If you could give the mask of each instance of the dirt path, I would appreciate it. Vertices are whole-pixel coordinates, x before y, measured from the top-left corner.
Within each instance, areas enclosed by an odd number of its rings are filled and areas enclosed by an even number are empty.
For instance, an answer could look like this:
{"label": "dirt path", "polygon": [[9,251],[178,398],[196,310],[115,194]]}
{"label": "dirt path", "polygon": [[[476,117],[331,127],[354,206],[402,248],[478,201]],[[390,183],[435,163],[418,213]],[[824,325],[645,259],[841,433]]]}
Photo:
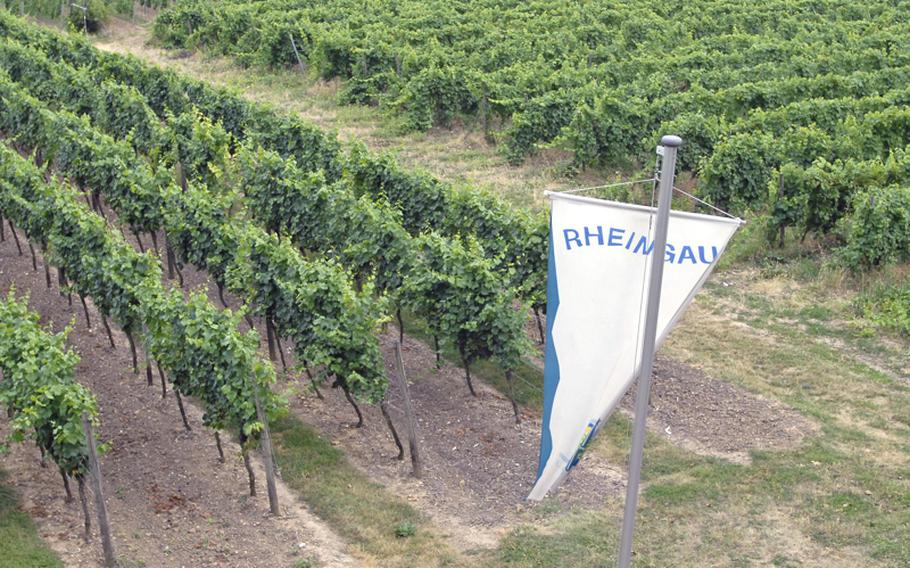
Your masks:
{"label": "dirt path", "polygon": [[[749,463],[751,450],[770,450],[791,448],[799,445],[805,437],[815,434],[820,428],[801,414],[783,404],[725,382],[714,379],[692,366],[663,357],[657,357],[652,385],[651,408],[648,416],[650,429],[676,444],[697,454],[718,457],[740,464]],[[631,416],[634,405],[634,391],[630,390],[621,402],[621,410]]]}
{"label": "dirt path", "polygon": [[[7,241],[0,244],[0,293],[5,293],[13,284],[20,293],[31,292],[30,306],[59,331],[75,316],[76,326],[68,340],[82,357],[76,375],[98,398],[102,421],[100,436],[112,449],[101,460],[117,556],[128,566],[244,567],[293,566],[305,558],[324,566],[357,566],[346,554],[344,543],[301,505],[283,484],[279,484],[283,515],[277,519],[269,517],[264,485],[264,471],[256,459],[259,497],[249,498],[246,475],[237,445],[223,434],[227,463],[219,464],[213,436],[201,424],[201,411],[190,403],[187,409],[193,432],[185,432],[172,394],[162,401],[160,386],[146,388],[144,376],[133,376],[125,335],[115,331],[116,349],[110,348],[96,311],[90,306],[95,331],[87,331],[78,298],[71,309],[65,297],[45,288],[42,265],[33,272],[28,254],[19,258],[7,228]],[[80,539],[82,519],[79,503],[64,504],[62,483],[54,467],[40,468],[38,451],[29,444],[18,444],[2,460],[12,483],[22,495],[24,508],[37,521],[40,532],[69,567],[98,566],[101,558],[97,534],[88,545]],[[0,420],[1,435],[5,434],[6,420]]]}

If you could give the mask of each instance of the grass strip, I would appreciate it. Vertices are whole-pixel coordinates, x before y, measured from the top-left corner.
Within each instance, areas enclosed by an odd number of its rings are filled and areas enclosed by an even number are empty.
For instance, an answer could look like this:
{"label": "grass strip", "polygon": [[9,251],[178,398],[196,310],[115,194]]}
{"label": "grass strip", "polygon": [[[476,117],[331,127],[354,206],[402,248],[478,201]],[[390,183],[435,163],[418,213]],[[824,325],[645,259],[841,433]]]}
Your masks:
{"label": "grass strip", "polygon": [[38,535],[36,526],[28,514],[21,510],[17,496],[13,488],[7,484],[7,473],[0,469],[0,568],[39,568],[62,567],[63,563]]}
{"label": "grass strip", "polygon": [[370,565],[394,567],[421,566],[463,566],[458,553],[446,544],[436,532],[429,519],[386,488],[371,481],[348,461],[343,452],[318,435],[314,429],[293,416],[287,416],[271,424],[277,460],[281,467],[283,481],[304,500],[310,509],[351,545],[351,553]]}

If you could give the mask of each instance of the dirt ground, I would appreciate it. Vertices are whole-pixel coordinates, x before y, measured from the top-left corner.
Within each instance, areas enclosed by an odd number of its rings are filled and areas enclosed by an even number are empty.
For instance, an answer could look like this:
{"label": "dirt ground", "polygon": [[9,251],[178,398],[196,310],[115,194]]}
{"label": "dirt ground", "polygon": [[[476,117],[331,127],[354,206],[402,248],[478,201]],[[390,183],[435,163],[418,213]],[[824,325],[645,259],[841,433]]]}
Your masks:
{"label": "dirt ground", "polygon": [[[804,438],[817,432],[818,425],[808,420],[801,414],[779,402],[771,400],[725,382],[713,379],[697,368],[659,356],[655,363],[649,419],[649,427],[680,446],[695,453],[723,458],[736,463],[750,463],[750,450],[769,450],[790,448],[798,445]],[[634,391],[629,391],[621,403],[622,410],[630,414],[634,408]]]}
{"label": "dirt ground", "polygon": [[[396,461],[398,451],[377,407],[364,408],[365,423],[362,428],[353,428],[355,415],[340,391],[324,391],[324,401],[307,394],[293,401],[293,406],[325,435],[342,447],[355,463],[379,481],[406,495],[465,548],[495,546],[500,533],[512,526],[524,508],[532,506],[524,501],[532,486],[536,475],[541,424],[539,417],[526,410],[521,424],[516,424],[509,400],[490,387],[475,380],[476,399],[469,393],[462,369],[446,364],[437,372],[432,349],[406,336],[402,351],[416,418],[420,456],[424,467],[424,476],[418,481],[412,477],[409,456],[403,461]],[[595,457],[573,473],[562,490],[551,497],[561,503],[594,507],[622,492],[624,484],[621,464],[609,464]],[[396,386],[388,394],[390,412],[401,436],[406,437],[406,422],[403,399]],[[390,377],[397,381],[397,373],[392,366],[397,330],[391,329],[380,338]]]}
{"label": "dirt ground", "polygon": [[[235,566],[239,567],[292,566],[306,558],[327,566],[356,566],[344,552],[345,546],[328,528],[303,508],[282,484],[279,491],[284,514],[279,519],[269,517],[263,469],[255,459],[260,496],[248,497],[247,478],[236,444],[223,434],[227,463],[219,463],[213,435],[201,425],[201,411],[186,401],[192,432],[184,431],[173,394],[162,400],[160,386],[146,387],[144,376],[133,375],[125,335],[115,330],[116,349],[111,349],[95,309],[89,306],[95,330],[86,331],[84,315],[76,297],[72,309],[56,289],[46,291],[42,264],[33,272],[28,252],[20,258],[7,227],[6,242],[0,243],[0,294],[14,285],[19,293],[31,292],[30,306],[59,332],[75,316],[76,326],[68,340],[81,357],[76,376],[97,395],[102,419],[100,438],[112,447],[101,459],[107,501],[117,555],[126,566],[173,567]],[[82,516],[79,501],[66,505],[61,479],[51,462],[46,470],[40,467],[38,450],[30,444],[17,444],[1,462],[10,475],[10,483],[20,492],[25,510],[36,520],[41,535],[70,567],[99,566],[101,559],[101,548],[96,529],[91,543],[82,541]],[[0,435],[6,434],[6,419],[0,419]]]}

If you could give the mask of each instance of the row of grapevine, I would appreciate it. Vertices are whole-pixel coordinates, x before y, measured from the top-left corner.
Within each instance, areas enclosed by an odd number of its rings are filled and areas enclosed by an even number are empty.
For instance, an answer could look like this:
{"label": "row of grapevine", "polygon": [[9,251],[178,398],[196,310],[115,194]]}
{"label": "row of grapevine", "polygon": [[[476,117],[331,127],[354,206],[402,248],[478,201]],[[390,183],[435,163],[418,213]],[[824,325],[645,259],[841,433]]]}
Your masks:
{"label": "row of grapevine", "polygon": [[894,149],[885,156],[865,160],[852,158],[831,160],[820,158],[808,165],[785,163],[779,166],[768,182],[767,189],[771,205],[769,229],[781,233],[788,227],[795,227],[803,235],[811,232],[824,233],[835,229],[838,223],[854,209],[851,205],[854,195],[870,187],[886,187],[910,183],[910,147]]}
{"label": "row of grapevine", "polygon": [[[823,99],[886,93],[890,89],[903,86],[910,54],[890,52],[887,46],[900,38],[892,29],[857,35],[855,48],[839,50],[820,60],[813,60],[806,52],[825,42],[818,37],[794,51],[781,48],[779,40],[749,45],[749,36],[737,36],[729,52],[707,42],[659,59],[654,56],[633,72],[634,79],[624,79],[622,73],[614,78],[615,84],[597,88],[590,84],[573,91],[557,91],[529,105],[529,109],[517,114],[509,130],[508,153],[518,158],[531,151],[535,144],[550,140],[574,153],[576,166],[597,165],[639,157],[653,149],[654,141],[681,115],[700,115],[722,124],[736,121],[753,110],[770,109],[813,98]],[[691,151],[683,151],[680,163],[681,168],[694,170],[698,163]],[[667,66],[678,68],[668,74]]]}
{"label": "row of grapevine", "polygon": [[856,268],[866,268],[867,266],[910,261],[910,187],[886,186],[869,187],[851,196],[852,210],[846,230],[847,244],[843,252],[847,265]]}
{"label": "row of grapevine", "polygon": [[66,0],[0,0],[0,6],[20,15],[26,15],[46,19],[61,19],[73,29],[91,33],[99,31],[105,21],[114,13],[124,13],[132,11],[132,0],[81,0],[77,3]]}
{"label": "row of grapevine", "polygon": [[115,565],[111,533],[102,490],[103,484],[93,424],[98,426],[99,418],[97,401],[89,389],[75,380],[74,371],[80,357],[65,345],[70,328],[56,334],[41,327],[38,313],[29,310],[27,298],[18,300],[12,287],[5,298],[0,298],[0,403],[5,408],[10,421],[10,431],[5,441],[0,442],[0,450],[5,450],[8,441],[34,440],[41,452],[41,465],[45,468],[47,455],[53,459],[63,480],[67,503],[73,500],[69,482],[72,477],[77,481],[84,522],[84,539],[90,540],[91,526],[85,482],[88,478],[92,483],[106,567]]}
{"label": "row of grapevine", "polygon": [[238,156],[240,185],[254,218],[273,231],[287,235],[305,251],[320,251],[340,259],[343,264],[352,268],[359,282],[372,277],[377,289],[392,298],[401,327],[400,309],[404,307],[423,317],[436,336],[450,339],[461,354],[470,388],[470,364],[480,358],[493,358],[504,368],[508,379],[526,349],[522,326],[525,316],[513,305],[514,297],[497,275],[493,262],[485,258],[478,244],[472,239],[449,241],[432,232],[412,237],[396,222],[401,216],[362,197],[357,198],[333,185],[326,186],[319,176],[307,176],[298,170],[293,160],[282,160],[276,153],[260,149],[255,151],[243,148]]}
{"label": "row of grapevine", "polygon": [[299,169],[305,172],[322,171],[328,183],[344,179],[355,195],[367,194],[376,202],[385,199],[403,213],[402,222],[411,235],[433,229],[445,236],[454,237],[467,233],[475,237],[486,255],[494,260],[494,267],[527,302],[538,309],[544,305],[546,264],[546,218],[514,210],[492,195],[475,191],[458,191],[428,175],[402,169],[390,157],[373,155],[357,144],[345,155],[336,138],[295,117],[287,117],[225,91],[214,89],[200,82],[143,64],[133,58],[99,52],[84,40],[64,36],[26,24],[0,13],[0,34],[74,66],[89,68],[86,79],[101,82],[107,80],[136,88],[153,112],[162,120],[192,114],[194,107],[212,122],[219,124],[238,141],[272,150],[285,158],[294,157]]}
{"label": "row of grapevine", "polygon": [[[742,133],[781,135],[793,126],[817,124],[819,128],[830,129],[836,121],[842,121],[851,117],[860,118],[866,113],[886,110],[902,103],[906,96],[905,80],[907,73],[905,68],[887,70],[881,90],[875,88],[873,80],[861,76],[836,78],[847,84],[852,77],[859,86],[842,93],[832,91],[814,97],[805,81],[793,80],[770,82],[776,86],[788,83],[797,83],[787,88],[794,95],[777,97],[773,105],[764,101],[768,93],[741,92],[738,87],[725,92],[708,92],[700,88],[695,88],[681,95],[668,96],[651,104],[663,107],[629,118],[634,109],[648,108],[648,104],[611,99],[584,116],[577,117],[576,136],[590,132],[591,138],[576,138],[580,150],[593,157],[634,155],[636,148],[652,148],[662,131],[678,131],[694,144],[686,144],[681,154],[680,165],[683,169],[698,170],[700,160],[711,157],[719,139]],[[813,160],[817,148],[800,148],[799,160]],[[745,102],[740,110],[735,110],[738,102],[729,103],[731,95],[735,101],[740,97],[756,97],[757,101]],[[731,192],[736,187],[724,187]]]}
{"label": "row of grapevine", "polygon": [[[910,114],[905,107],[909,91],[895,90],[883,97],[868,97],[857,99],[836,99],[819,105],[815,101],[795,103],[777,111],[754,113],[719,136],[715,143],[705,136],[705,145],[714,146],[712,154],[701,161],[702,194],[723,207],[765,209],[769,211],[769,239],[782,243],[786,228],[793,226],[802,237],[811,232],[824,235],[849,222],[855,193],[868,187],[882,187],[910,183],[910,171],[906,167],[906,149],[910,139]],[[850,263],[854,266],[876,264],[871,258]]]}
{"label": "row of grapevine", "polygon": [[[400,215],[335,185],[326,187],[321,175],[300,173],[292,159],[285,161],[272,151],[240,149],[236,176],[252,217],[277,234],[288,234],[304,251],[331,255],[352,269],[357,282],[375,281],[377,292],[392,295],[396,305],[406,307],[425,317],[436,335],[448,338],[460,349],[466,367],[478,358],[495,357],[510,374],[520,357],[524,346],[521,313],[513,308],[510,294],[504,290],[490,262],[486,261],[475,243],[449,243],[432,234],[415,239],[401,228]],[[176,139],[175,147],[194,146],[200,136],[207,142],[221,138],[218,127],[196,121],[188,127],[187,135],[152,120],[135,95],[107,82],[96,88],[84,81],[86,72],[48,63],[35,53],[7,42],[0,45],[0,64],[42,99],[64,103],[68,109],[88,112],[99,124],[116,125],[108,131],[129,131],[135,149],[156,155],[166,152],[171,140]],[[206,266],[222,287],[233,250],[237,250],[237,236],[212,235],[214,229],[206,228],[205,239],[172,238],[178,253],[190,255],[196,265]],[[223,222],[217,210],[233,201],[230,197],[222,207],[214,200],[208,208],[210,219],[197,217],[193,222],[208,227]],[[163,211],[187,211],[187,205],[171,203]],[[210,173],[216,163],[208,152],[205,171]],[[178,162],[191,163],[187,153],[177,150]],[[175,228],[187,225],[164,223],[169,235],[174,236]],[[340,321],[350,320],[353,316],[335,312],[332,317]],[[150,231],[158,224],[146,219],[140,226]],[[335,352],[356,355],[356,351],[349,345]],[[154,210],[154,204],[125,209],[145,211]],[[140,164],[126,168],[134,174],[145,170]],[[193,254],[191,247],[210,247],[202,254]],[[364,398],[374,401],[383,393],[379,390]],[[275,320],[275,308],[267,308],[269,321]],[[192,179],[200,168],[186,167]],[[359,368],[358,377],[374,377]],[[207,257],[218,258],[218,263],[204,263]],[[147,184],[155,176],[138,177]],[[312,282],[314,289],[328,289]],[[148,140],[159,140],[149,147]]]}
{"label": "row of grapevine", "polygon": [[82,421],[83,415],[87,416],[97,424],[98,418],[97,402],[90,390],[75,380],[75,369],[80,357],[66,343],[69,328],[58,334],[47,331],[40,326],[38,314],[28,309],[28,298],[16,299],[15,290],[10,290],[5,298],[0,298],[0,405],[5,408],[11,423],[7,442],[20,442],[33,439],[43,456],[50,456],[58,468],[64,482],[68,500],[72,499],[68,479],[76,479],[80,488],[80,494],[84,496],[84,478],[89,472],[89,459]]}
{"label": "row of grapevine", "polygon": [[235,431],[242,443],[258,434],[261,427],[253,399],[258,395],[268,416],[275,416],[284,404],[268,387],[275,380],[273,368],[258,357],[258,338],[252,333],[243,335],[236,330],[240,315],[215,309],[201,292],[192,293],[187,299],[179,291],[167,291],[161,286],[159,265],[152,255],[138,253],[116,233],[109,230],[105,222],[80,201],[76,192],[54,181],[46,182],[42,171],[4,145],[0,150],[0,213],[24,231],[28,239],[41,247],[47,261],[56,266],[66,287],[76,292],[83,299],[89,296],[101,313],[106,327],[109,316],[125,331],[132,347],[135,337],[144,342],[150,356],[167,375],[178,393],[199,399],[205,408],[204,423],[215,430],[230,429]]}

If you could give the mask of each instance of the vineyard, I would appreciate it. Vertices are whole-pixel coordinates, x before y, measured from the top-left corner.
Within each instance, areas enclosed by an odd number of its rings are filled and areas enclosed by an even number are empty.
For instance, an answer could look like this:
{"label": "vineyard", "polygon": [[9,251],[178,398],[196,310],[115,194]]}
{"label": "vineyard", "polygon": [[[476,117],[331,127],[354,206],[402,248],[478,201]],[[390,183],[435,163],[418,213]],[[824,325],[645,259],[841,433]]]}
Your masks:
{"label": "vineyard", "polygon": [[[435,340],[437,367],[441,362],[440,344],[451,343],[459,353],[470,393],[477,396],[469,367],[479,359],[495,359],[508,379],[532,346],[523,329],[527,314],[520,301],[531,298],[537,311],[542,301],[545,225],[489,196],[457,194],[433,180],[398,170],[394,163],[355,147],[348,155],[316,129],[222,92],[130,60],[101,54],[87,44],[3,16],[0,129],[12,147],[2,147],[3,199],[0,209],[20,250],[17,229],[25,234],[35,271],[38,252],[44,257],[46,287],[52,287],[49,266],[56,266],[60,288],[79,296],[88,326],[92,323],[87,298],[98,308],[111,347],[115,346],[109,319],[125,332],[137,375],[142,348],[149,387],[157,369],[164,398],[171,381],[186,429],[190,429],[181,397],[190,397],[203,403],[205,425],[214,429],[222,462],[220,430],[230,430],[242,445],[251,494],[255,495],[255,479],[247,448],[256,441],[267,416],[274,419],[288,404],[266,387],[276,381],[272,366],[256,356],[258,337],[237,331],[243,318],[251,328],[256,317],[266,330],[269,357],[289,370],[282,342],[288,343],[314,394],[324,382],[341,389],[363,425],[360,403],[381,403],[389,386],[375,336],[381,324],[395,317],[403,337],[403,311],[426,322]],[[242,301],[240,313],[218,310],[204,294],[179,292],[186,268],[206,271],[217,287],[218,300],[227,308],[226,292]],[[400,449],[399,436],[383,402],[382,412]],[[123,239],[128,232],[140,251]],[[486,250],[476,236],[486,234]],[[513,398],[514,420],[521,418]]]}
{"label": "vineyard", "polygon": [[[78,486],[82,539],[113,531],[119,557],[135,554],[137,565],[448,566],[607,565],[628,443],[626,415],[616,416],[568,488],[537,509],[523,503],[536,466],[546,313],[549,224],[545,212],[517,207],[495,192],[451,183],[276,107],[138,58],[99,50],[84,32],[99,32],[118,15],[151,9],[150,36],[179,60],[194,50],[232,58],[248,71],[301,73],[314,82],[341,79],[338,103],[398,116],[408,130],[477,129],[511,165],[551,149],[565,151],[572,172],[618,170],[650,187],[655,142],[666,131],[683,136],[679,179],[706,204],[680,199],[682,209],[722,208],[746,216],[750,225],[729,254],[734,258],[683,325],[691,332],[668,343],[669,358],[658,362],[652,459],[644,493],[641,565],[903,566],[910,558],[908,333],[910,325],[906,264],[910,259],[910,103],[906,5],[782,0],[752,5],[711,0],[678,5],[470,1],[381,3],[209,0],[85,2],[85,13],[57,2],[0,1],[0,274],[0,404],[8,418],[0,432],[18,481],[52,461],[66,497],[62,505],[40,499],[30,510],[46,536],[41,506],[73,528],[71,480]],[[100,555],[64,538],[65,564],[101,561]],[[129,464],[139,439],[163,457],[154,465]],[[62,17],[71,34],[13,15],[22,13],[45,22]],[[150,517],[128,518],[146,495],[155,503]],[[604,196],[646,201],[647,194],[613,193]],[[133,417],[155,414],[150,425],[132,427]],[[688,514],[717,504],[687,528]],[[270,517],[257,493],[265,479]],[[113,463],[111,477],[102,479],[99,463]],[[800,536],[777,544],[781,529]],[[742,538],[757,555],[729,544]],[[155,542],[165,530],[184,537]],[[102,486],[112,511],[108,528]]]}
{"label": "vineyard", "polygon": [[[404,2],[391,12],[378,3],[365,8],[346,2],[212,2],[180,1],[157,17],[154,34],[167,45],[203,48],[236,56],[242,63],[276,66],[297,65],[297,55],[318,76],[346,78],[344,101],[379,105],[406,112],[415,128],[423,128],[464,115],[477,115],[484,125],[501,122],[509,153],[518,160],[539,145],[555,141],[573,151],[580,165],[627,158],[650,150],[655,132],[667,131],[671,120],[688,124],[701,143],[688,148],[684,165],[693,167],[700,158],[710,156],[719,141],[754,125],[775,127],[763,114],[799,102],[885,94],[901,87],[907,61],[901,47],[906,15],[902,8],[879,2],[859,7],[847,2],[826,2],[823,9],[810,2],[780,2],[746,7],[724,2],[691,3],[679,10],[652,3],[637,6],[563,5],[550,2],[455,5],[438,2]],[[860,117],[873,109],[847,105],[843,115]],[[812,123],[804,112],[801,121],[785,125],[795,131]],[[805,154],[784,152],[783,161],[805,158]],[[828,110],[829,121],[841,118]],[[823,49],[837,43],[838,51]]]}
{"label": "vineyard", "polygon": [[[833,235],[846,242],[845,261],[856,269],[907,258],[906,228],[896,244],[887,241],[864,214],[851,219],[850,212],[872,199],[869,186],[887,188],[907,184],[908,94],[907,10],[889,3],[824,2],[781,2],[744,6],[735,2],[694,2],[681,8],[651,3],[621,6],[543,2],[472,3],[468,6],[442,2],[405,2],[388,11],[380,2],[365,7],[342,1],[314,4],[294,1],[248,2],[195,0],[175,3],[157,16],[153,33],[165,46],[199,48],[236,57],[241,64],[280,67],[304,66],[312,76],[345,79],[340,102],[373,105],[407,116],[412,128],[448,125],[460,117],[475,117],[490,136],[498,137],[509,160],[518,163],[537,148],[557,147],[571,152],[576,167],[647,163],[660,133],[677,132],[688,141],[680,156],[681,169],[697,173],[699,195],[723,209],[768,211],[768,240],[782,246],[788,229],[800,237]],[[883,247],[882,253],[867,251],[870,240]],[[906,200],[894,203],[906,212]]]}

